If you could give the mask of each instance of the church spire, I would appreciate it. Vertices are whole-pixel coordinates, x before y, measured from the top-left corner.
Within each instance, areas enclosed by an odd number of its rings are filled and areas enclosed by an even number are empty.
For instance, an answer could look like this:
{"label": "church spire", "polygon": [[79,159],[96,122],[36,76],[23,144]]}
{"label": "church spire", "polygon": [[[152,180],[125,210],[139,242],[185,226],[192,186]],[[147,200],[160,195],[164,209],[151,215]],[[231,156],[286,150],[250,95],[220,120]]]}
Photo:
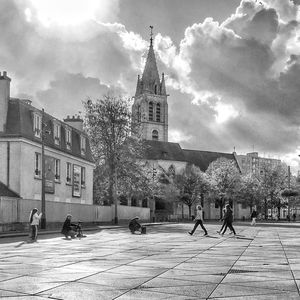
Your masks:
{"label": "church spire", "polygon": [[150,26],[150,45],[144,71],[142,75],[143,90],[154,94],[158,94],[159,91],[160,81],[159,75],[157,67],[155,55],[153,47],[153,26]]}

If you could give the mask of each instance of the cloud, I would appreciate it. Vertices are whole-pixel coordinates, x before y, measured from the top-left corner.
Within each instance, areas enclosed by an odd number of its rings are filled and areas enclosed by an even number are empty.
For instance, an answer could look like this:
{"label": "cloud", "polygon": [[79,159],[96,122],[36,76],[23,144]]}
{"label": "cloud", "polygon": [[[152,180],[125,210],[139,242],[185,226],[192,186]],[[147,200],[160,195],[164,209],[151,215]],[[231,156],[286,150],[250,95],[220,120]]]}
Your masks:
{"label": "cloud", "polygon": [[[117,96],[124,94],[124,91],[119,87],[109,86],[104,84],[97,78],[85,77],[81,74],[72,74],[64,72],[60,72],[55,75],[56,79],[50,82],[49,89],[37,91],[36,96],[39,103],[43,103],[47,112],[61,119],[65,118],[68,115],[74,115],[79,113],[77,112],[83,112],[83,101],[90,99],[94,100],[102,98],[103,95],[110,94]],[[59,112],[57,109],[59,106]]]}

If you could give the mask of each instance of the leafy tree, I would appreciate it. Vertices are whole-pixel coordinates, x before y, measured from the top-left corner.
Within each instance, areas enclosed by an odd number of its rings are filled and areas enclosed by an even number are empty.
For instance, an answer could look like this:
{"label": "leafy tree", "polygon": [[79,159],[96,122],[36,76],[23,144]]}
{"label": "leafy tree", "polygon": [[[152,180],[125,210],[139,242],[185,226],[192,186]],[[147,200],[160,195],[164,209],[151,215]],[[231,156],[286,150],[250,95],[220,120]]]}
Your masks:
{"label": "leafy tree", "polygon": [[199,168],[193,165],[188,164],[182,173],[174,175],[174,184],[178,190],[178,196],[179,200],[188,206],[189,210],[189,217],[191,217],[191,208],[193,204],[203,199],[203,195],[208,192],[210,186],[206,174],[202,172]]}
{"label": "leafy tree", "polygon": [[212,193],[216,199],[220,208],[220,216],[222,216],[224,206],[226,201],[233,198],[237,194],[237,190],[240,180],[240,172],[237,166],[235,161],[221,157],[211,163],[206,171],[207,176],[208,175],[212,188]]}
{"label": "leafy tree", "polygon": [[261,204],[262,194],[262,190],[260,182],[253,174],[247,174],[242,176],[241,177],[241,178],[238,195],[242,202],[248,206],[250,207],[250,215],[252,212],[252,210],[254,206],[260,208]]}
{"label": "leafy tree", "polygon": [[286,204],[282,198],[282,193],[288,186],[288,175],[287,166],[283,164],[275,165],[276,166],[266,163],[261,165],[260,173],[257,177],[260,182],[262,189],[262,193],[264,201],[264,205],[265,217],[267,220],[267,209],[270,207],[277,207],[278,215],[278,220],[280,217],[280,211],[282,206],[283,208]]}
{"label": "leafy tree", "polygon": [[94,159],[96,164],[94,180],[94,196],[97,203],[104,202],[111,204],[117,199],[117,194],[128,194],[134,190],[139,190],[143,187],[147,187],[147,177],[145,177],[139,158],[143,157],[144,145],[141,139],[137,137],[138,128],[136,124],[131,122],[131,116],[130,101],[120,97],[116,97],[109,95],[105,95],[96,101],[89,100],[85,102],[85,126],[90,139],[91,147]]}

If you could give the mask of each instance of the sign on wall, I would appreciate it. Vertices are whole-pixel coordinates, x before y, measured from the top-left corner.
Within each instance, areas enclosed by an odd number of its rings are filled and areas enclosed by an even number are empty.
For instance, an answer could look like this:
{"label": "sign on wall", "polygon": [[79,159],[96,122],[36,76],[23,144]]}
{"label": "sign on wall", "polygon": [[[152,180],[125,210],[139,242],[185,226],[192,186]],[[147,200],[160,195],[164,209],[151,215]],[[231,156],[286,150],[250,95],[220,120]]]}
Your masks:
{"label": "sign on wall", "polygon": [[45,155],[45,193],[55,194],[55,160],[53,157]]}
{"label": "sign on wall", "polygon": [[81,167],[77,165],[73,165],[73,196],[76,197],[81,197]]}

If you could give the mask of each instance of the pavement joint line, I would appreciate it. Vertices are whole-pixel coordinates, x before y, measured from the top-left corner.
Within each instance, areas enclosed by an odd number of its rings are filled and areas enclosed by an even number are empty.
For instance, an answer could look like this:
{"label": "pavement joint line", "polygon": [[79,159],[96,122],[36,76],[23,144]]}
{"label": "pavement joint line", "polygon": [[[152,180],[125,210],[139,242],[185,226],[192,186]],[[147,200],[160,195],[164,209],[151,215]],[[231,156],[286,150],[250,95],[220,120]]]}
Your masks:
{"label": "pavement joint line", "polygon": [[[216,244],[213,245],[207,249],[203,249],[205,250],[199,252],[191,257],[189,257],[171,268],[168,269],[146,281],[134,288],[132,288],[124,293],[120,295],[115,298],[113,298],[114,300],[117,299],[130,291],[138,289],[140,289],[141,285],[146,283],[160,276],[165,273],[186,262],[191,259],[195,258],[196,257],[200,254],[213,247],[223,242],[224,241],[221,241]],[[198,240],[206,239],[206,237],[203,237]],[[154,244],[158,244],[161,242],[158,242]],[[177,249],[174,247],[170,249]],[[160,293],[167,294],[163,292],[162,292]],[[212,282],[211,284],[213,284]]]}
{"label": "pavement joint line", "polygon": [[[211,292],[208,296],[207,299],[214,299],[209,297],[214,293],[214,292],[222,283],[224,279],[240,258],[245,252],[249,247],[254,240],[256,236],[257,236],[260,231],[259,229],[256,233],[254,238],[242,252],[239,256],[234,262],[230,268],[227,272],[223,277],[222,279]],[[244,231],[243,229],[242,233]],[[227,241],[227,240],[228,239],[224,240]]]}
{"label": "pavement joint line", "polygon": [[300,295],[300,291],[298,285],[296,281],[296,278],[295,278],[293,270],[291,268],[288,257],[287,256],[284,246],[282,243],[281,238],[280,240],[280,236],[278,232],[277,230],[277,232],[278,238],[282,247],[285,257],[289,266],[289,268],[293,277],[294,281],[298,291],[299,296]]}

